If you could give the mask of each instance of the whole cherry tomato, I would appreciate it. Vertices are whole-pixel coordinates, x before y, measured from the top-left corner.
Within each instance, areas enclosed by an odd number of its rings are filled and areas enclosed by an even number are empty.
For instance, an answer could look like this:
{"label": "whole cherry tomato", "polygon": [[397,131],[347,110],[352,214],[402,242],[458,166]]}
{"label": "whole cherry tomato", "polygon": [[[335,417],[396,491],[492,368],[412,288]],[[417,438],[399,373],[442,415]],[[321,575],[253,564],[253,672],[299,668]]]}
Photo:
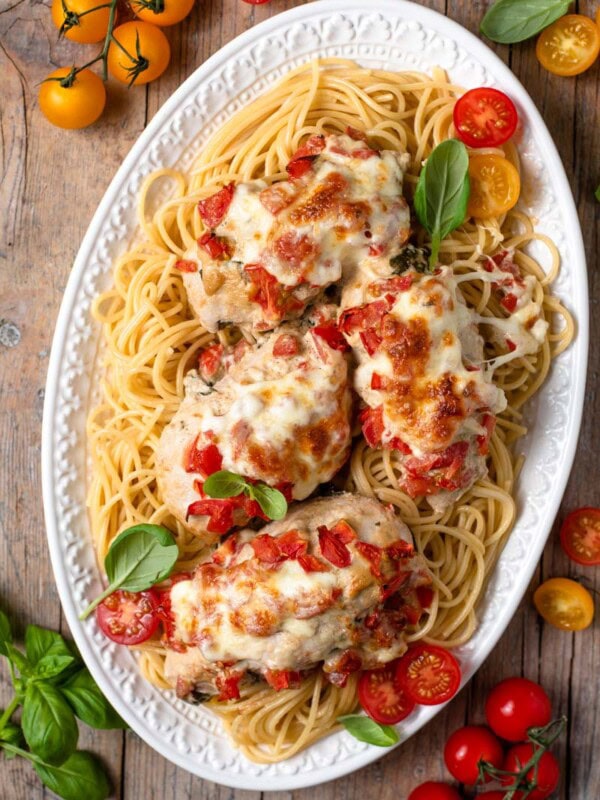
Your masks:
{"label": "whole cherry tomato", "polygon": [[[542,755],[537,765],[537,774],[533,767],[527,772],[526,779],[531,782],[535,779],[537,785],[527,796],[527,800],[546,800],[557,787],[560,776],[560,770],[558,762],[552,753],[546,751]],[[512,772],[517,772],[529,762],[534,752],[534,746],[528,742],[514,746],[509,750],[504,761],[503,769]],[[515,785],[515,779],[507,775],[501,780],[502,786],[511,787]],[[514,800],[523,800],[525,792],[517,791],[514,795]]]}
{"label": "whole cherry tomato", "polygon": [[[446,766],[453,777],[461,783],[472,785],[477,782],[479,775],[479,761],[485,761],[497,768],[502,766],[504,755],[501,744],[491,731],[482,726],[466,726],[457,730],[449,737],[444,750],[444,758]],[[486,780],[491,780],[488,776]]]}
{"label": "whole cherry tomato", "polygon": [[408,800],[462,800],[462,796],[452,787],[445,783],[429,781],[415,788],[409,795]]}
{"label": "whole cherry tomato", "polygon": [[67,129],[79,129],[89,126],[99,118],[104,108],[106,101],[106,92],[103,81],[91,70],[85,69],[76,74],[69,85],[63,85],[64,80],[69,76],[72,71],[71,67],[63,67],[52,72],[45,81],[41,84],[38,97],[40,108],[45,117],[56,126]]}
{"label": "whole cherry tomato", "polygon": [[496,735],[506,740],[516,742],[526,739],[528,729],[532,727],[541,727],[547,725],[551,718],[551,704],[547,694],[540,685],[524,678],[514,677],[503,681],[493,688],[489,694],[485,706],[485,713],[488,724]]}

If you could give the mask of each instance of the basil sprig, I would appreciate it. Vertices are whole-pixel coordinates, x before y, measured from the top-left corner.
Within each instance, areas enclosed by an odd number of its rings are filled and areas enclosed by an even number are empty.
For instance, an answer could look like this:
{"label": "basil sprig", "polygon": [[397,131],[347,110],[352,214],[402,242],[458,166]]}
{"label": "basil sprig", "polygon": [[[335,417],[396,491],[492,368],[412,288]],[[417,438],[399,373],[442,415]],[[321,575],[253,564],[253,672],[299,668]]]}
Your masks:
{"label": "basil sprig", "polygon": [[347,731],[358,740],[381,747],[389,747],[395,744],[399,741],[399,736],[395,728],[391,726],[378,723],[366,716],[358,714],[350,714],[338,718],[338,722],[342,724]]}
{"label": "basil sprig", "polygon": [[[75,646],[56,632],[33,625],[27,627],[25,635],[25,653],[14,644],[9,618],[0,610],[0,654],[7,658],[15,695],[5,710],[0,710],[0,749],[6,759],[18,756],[30,761],[38,775],[46,786],[65,800],[104,800],[110,795],[110,786],[101,763],[93,754],[76,750],[79,734],[76,717],[94,728],[124,728],[125,724],[103,696],[85,667]],[[11,719],[20,704],[22,707],[21,725],[14,723]]]}
{"label": "basil sprig", "polygon": [[469,160],[465,145],[457,140],[451,139],[440,143],[429,156],[420,174],[414,198],[415,211],[421,223],[431,236],[431,252],[429,260],[430,268],[436,267],[441,240],[465,221],[470,190],[468,171]]}
{"label": "basil sprig", "polygon": [[265,515],[273,520],[279,520],[284,518],[287,512],[288,505],[284,495],[278,490],[263,483],[252,484],[238,474],[225,470],[220,470],[209,476],[203,484],[203,491],[209,497],[217,499],[224,499],[234,497],[243,494],[256,501]]}
{"label": "basil sprig", "polygon": [[170,531],[164,527],[150,524],[138,524],[123,531],[112,543],[106,557],[104,565],[109,585],[85,610],[79,617],[83,620],[107,597],[118,589],[133,592],[143,591],[169,577],[179,555],[178,547]]}
{"label": "basil sprig", "polygon": [[497,0],[486,13],[479,28],[483,34],[493,41],[505,44],[521,42],[536,35],[566,13],[572,0]]}

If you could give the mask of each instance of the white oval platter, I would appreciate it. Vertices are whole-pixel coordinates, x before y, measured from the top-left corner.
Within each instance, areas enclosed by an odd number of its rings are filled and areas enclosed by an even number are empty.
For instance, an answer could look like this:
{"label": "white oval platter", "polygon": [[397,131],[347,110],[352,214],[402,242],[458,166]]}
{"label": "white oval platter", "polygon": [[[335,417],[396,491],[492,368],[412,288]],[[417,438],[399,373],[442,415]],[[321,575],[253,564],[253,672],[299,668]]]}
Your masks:
{"label": "white oval platter", "polygon": [[[67,285],[54,336],[45,397],[42,450],[44,506],[48,540],[56,580],[68,623],[87,665],[106,696],[136,733],[165,758],[206,779],[233,787],[257,790],[285,790],[313,785],[345,775],[380,757],[386,751],[357,741],[345,732],[334,734],[284,763],[264,766],[251,763],[231,747],[214,715],[151,686],[139,675],[133,655],[125,648],[114,645],[99,632],[93,618],[82,624],[77,615],[100,590],[102,580],[93,552],[85,508],[86,453],[85,427],[100,332],[90,315],[91,300],[110,282],[112,262],[136,233],[136,197],[144,177],[162,166],[188,166],[200,146],[229,117],[269,87],[290,69],[321,55],[351,58],[366,66],[427,71],[438,65],[446,69],[454,82],[465,86],[494,85],[509,93],[518,106],[523,125],[520,147],[531,203],[524,208],[539,220],[537,228],[553,237],[562,255],[562,270],[554,291],[567,302],[577,321],[577,340],[558,358],[542,391],[527,410],[530,431],[523,448],[528,456],[518,486],[519,518],[489,583],[476,635],[460,651],[465,683],[486,658],[508,624],[529,583],[554,520],[574,458],[583,405],[588,343],[587,273],[579,225],[568,182],[554,144],[530,97],[511,72],[483,43],[460,26],[427,8],[401,0],[322,0],[278,15],[247,31],[210,58],[166,102],[137,141],[108,188],[84,238]],[[440,709],[422,707],[401,726],[402,741],[417,731]]]}

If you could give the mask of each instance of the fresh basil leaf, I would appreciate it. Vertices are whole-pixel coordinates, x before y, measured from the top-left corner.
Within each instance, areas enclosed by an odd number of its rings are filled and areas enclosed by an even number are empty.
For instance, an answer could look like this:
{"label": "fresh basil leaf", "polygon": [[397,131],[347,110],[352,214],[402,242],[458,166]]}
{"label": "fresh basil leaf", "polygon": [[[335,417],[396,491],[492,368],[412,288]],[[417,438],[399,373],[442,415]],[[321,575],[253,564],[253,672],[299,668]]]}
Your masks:
{"label": "fresh basil leaf", "polygon": [[431,236],[431,243],[430,267],[436,266],[441,240],[465,221],[470,190],[468,171],[469,160],[465,145],[454,138],[439,144],[431,153],[421,171],[414,198],[415,210],[420,221]]}
{"label": "fresh basil leaf", "polygon": [[123,531],[112,543],[105,560],[105,568],[109,583],[107,589],[89,605],[79,617],[84,620],[99,603],[115,591],[119,589],[132,592],[141,592],[169,577],[179,555],[179,550],[171,532],[164,527],[150,524],[138,524]]}
{"label": "fresh basil leaf", "polygon": [[203,484],[203,490],[205,494],[212,498],[223,499],[237,496],[242,493],[248,484],[243,477],[235,473],[225,470],[220,470],[210,475]]}
{"label": "fresh basil leaf", "polygon": [[0,654],[7,656],[7,653],[5,647],[5,643],[12,643],[12,634],[9,620],[6,614],[0,610]]}
{"label": "fresh basil leaf", "polygon": [[[17,725],[11,722],[7,722],[0,731],[0,751],[2,748],[2,741],[17,747],[22,747],[24,744],[24,739],[21,728]],[[4,756],[7,761],[14,758],[16,754],[5,749],[4,752]],[[0,709],[0,716],[2,712]]]}
{"label": "fresh basil leaf", "polygon": [[62,693],[78,718],[91,727],[97,729],[120,729],[127,728],[126,724],[112,707],[101,692],[88,670],[84,668],[71,677],[65,684],[60,687]]}
{"label": "fresh basil leaf", "polygon": [[500,43],[508,44],[522,41],[534,36],[562,16],[567,13],[572,0],[497,0],[485,14],[480,27],[481,32],[491,40]]}
{"label": "fresh basil leaf", "polygon": [[31,672],[31,665],[27,657],[10,642],[5,642],[4,644],[5,654],[23,677],[28,677]]}
{"label": "fresh basil leaf", "polygon": [[49,654],[41,658],[36,664],[32,674],[33,678],[46,680],[57,676],[63,673],[76,662],[71,655],[55,655]]}
{"label": "fresh basil leaf", "polygon": [[399,741],[399,737],[397,731],[392,726],[380,724],[366,716],[357,714],[352,714],[340,717],[336,720],[342,724],[347,731],[358,740],[381,747],[387,747],[391,746]]}
{"label": "fresh basil leaf", "polygon": [[75,751],[78,738],[78,727],[73,713],[66,700],[57,688],[49,684],[31,681],[27,687],[23,703],[22,728],[27,744],[32,752],[50,764],[61,764]]}
{"label": "fresh basil leaf", "polygon": [[46,787],[65,800],[104,800],[110,795],[110,786],[104,770],[98,759],[90,753],[82,751],[75,751],[61,766],[54,766],[33,762],[34,769]]}
{"label": "fresh basil leaf", "polygon": [[33,625],[28,625],[25,634],[25,645],[27,656],[32,665],[36,665],[40,660],[46,656],[73,656],[66,642],[59,633]]}
{"label": "fresh basil leaf", "polygon": [[278,490],[265,484],[248,485],[248,495],[258,503],[261,509],[266,516],[273,520],[280,520],[284,518],[287,512],[288,505],[284,495]]}

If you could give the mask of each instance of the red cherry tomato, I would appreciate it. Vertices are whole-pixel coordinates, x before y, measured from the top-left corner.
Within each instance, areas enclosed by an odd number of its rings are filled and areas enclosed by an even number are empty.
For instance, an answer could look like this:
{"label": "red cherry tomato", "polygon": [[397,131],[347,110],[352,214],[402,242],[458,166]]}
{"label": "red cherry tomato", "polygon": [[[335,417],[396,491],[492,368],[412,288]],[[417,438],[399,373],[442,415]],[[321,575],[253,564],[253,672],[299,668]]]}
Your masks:
{"label": "red cherry tomato", "polygon": [[568,515],[561,528],[560,535],[561,545],[568,556],[574,561],[583,565],[591,566],[600,564],[600,509],[587,507],[575,510]]}
{"label": "red cherry tomato", "polygon": [[[557,787],[560,776],[560,768],[557,760],[553,754],[547,751],[541,757],[537,765],[536,788],[527,794],[527,800],[546,800]],[[514,746],[509,750],[504,761],[503,769],[512,772],[518,772],[531,758],[535,748],[529,743],[523,743]],[[502,785],[511,787],[515,785],[514,778],[507,776],[501,780]],[[525,792],[517,791],[514,795],[514,800],[523,800]],[[528,781],[534,781],[534,767],[526,775]]]}
{"label": "red cherry tomato", "polygon": [[153,589],[136,593],[119,590],[108,596],[96,609],[96,616],[99,627],[106,636],[119,644],[132,645],[140,644],[150,638],[156,630],[159,624],[158,608],[160,604],[158,594]]}
{"label": "red cherry tomato", "polygon": [[549,724],[551,717],[551,704],[547,694],[540,685],[521,677],[515,677],[504,680],[491,690],[486,701],[485,712],[488,724],[497,736],[512,742],[522,741],[527,738],[527,730],[532,727],[539,727]]}
{"label": "red cherry tomato", "polygon": [[[499,769],[502,765],[504,756],[502,746],[496,737],[486,728],[482,726],[466,726],[457,730],[449,737],[444,750],[444,758],[446,766],[453,777],[460,782],[469,785],[475,784],[479,776],[479,761],[485,761]],[[486,782],[490,780],[488,775]]]}
{"label": "red cherry tomato", "polygon": [[411,647],[399,661],[397,671],[397,680],[407,694],[414,702],[424,705],[434,705],[446,702],[455,694],[460,685],[461,676],[460,667],[454,656],[444,648],[423,643]]}
{"label": "red cherry tomato", "polygon": [[445,783],[429,781],[415,788],[409,795],[408,800],[462,800],[462,796],[452,787]]}
{"label": "red cherry tomato", "polygon": [[383,724],[394,724],[399,722],[409,715],[414,708],[415,704],[406,694],[398,684],[396,678],[396,660],[379,670],[367,670],[361,675],[358,685],[358,695],[361,706],[369,716],[377,722]]}
{"label": "red cherry tomato", "polygon": [[490,147],[497,147],[509,140],[514,134],[518,121],[517,111],[513,103],[507,95],[495,89],[482,87],[467,91],[455,104],[453,118],[458,137],[468,146],[473,148]]}

